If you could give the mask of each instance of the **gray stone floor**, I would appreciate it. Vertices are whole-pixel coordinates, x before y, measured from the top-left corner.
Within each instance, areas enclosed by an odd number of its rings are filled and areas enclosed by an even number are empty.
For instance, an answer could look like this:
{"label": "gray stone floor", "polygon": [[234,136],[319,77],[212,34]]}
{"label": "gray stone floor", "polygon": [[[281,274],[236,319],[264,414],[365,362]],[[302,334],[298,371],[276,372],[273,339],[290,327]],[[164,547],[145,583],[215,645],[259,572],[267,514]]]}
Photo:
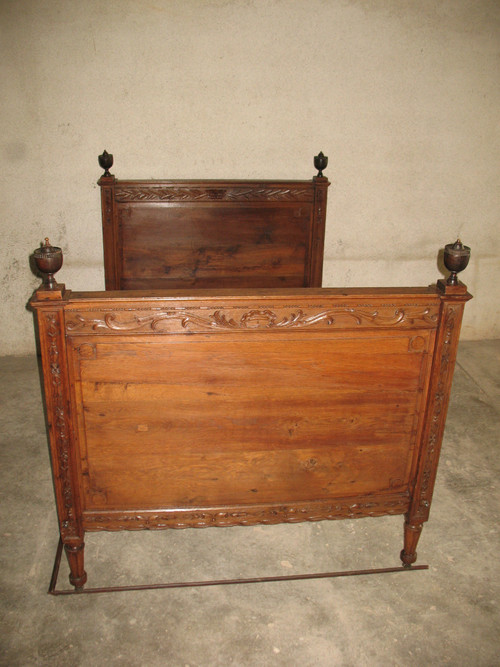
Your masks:
{"label": "gray stone floor", "polygon": [[[500,340],[461,343],[432,512],[419,543],[419,563],[429,563],[429,571],[338,579],[60,597],[46,595],[58,536],[36,358],[0,358],[1,609],[0,659],[1,665],[102,666],[301,665],[385,666],[390,665],[500,665],[500,594],[498,558],[500,551],[497,512],[500,506],[498,439],[500,404]],[[402,516],[281,526],[87,535],[87,568],[92,586],[156,581],[247,576],[397,565],[402,541]],[[68,570],[61,569],[60,582],[64,587]]]}

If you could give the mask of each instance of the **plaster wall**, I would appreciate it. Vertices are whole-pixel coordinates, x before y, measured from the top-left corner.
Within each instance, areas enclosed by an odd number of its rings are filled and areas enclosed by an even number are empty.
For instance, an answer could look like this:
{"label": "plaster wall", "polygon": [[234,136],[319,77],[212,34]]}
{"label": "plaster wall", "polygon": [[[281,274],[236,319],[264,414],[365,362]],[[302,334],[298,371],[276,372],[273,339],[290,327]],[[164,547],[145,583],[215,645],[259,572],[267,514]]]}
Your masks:
{"label": "plaster wall", "polygon": [[65,263],[57,278],[71,289],[104,289],[97,156],[105,148],[116,156],[113,171],[120,178],[308,178],[313,175],[312,156],[321,150],[330,157],[327,172],[330,181],[324,286],[387,285],[427,285],[440,277],[437,262],[438,249],[458,236],[473,249],[472,262],[462,278],[476,298],[466,308],[462,336],[471,339],[500,337],[499,181],[500,35],[500,4],[495,0],[240,0],[20,0],[0,3],[2,91],[0,152],[1,216],[0,277],[2,281],[0,354],[25,354],[34,350],[32,321],[25,304],[39,281],[29,272],[28,257],[45,236],[64,249]]}

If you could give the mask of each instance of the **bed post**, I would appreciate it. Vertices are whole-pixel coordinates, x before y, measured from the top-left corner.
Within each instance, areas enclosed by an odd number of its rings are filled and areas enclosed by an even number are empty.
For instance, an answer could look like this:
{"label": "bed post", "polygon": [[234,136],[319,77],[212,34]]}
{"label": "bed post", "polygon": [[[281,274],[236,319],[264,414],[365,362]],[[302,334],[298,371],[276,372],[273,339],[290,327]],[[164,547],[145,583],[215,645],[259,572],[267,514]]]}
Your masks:
{"label": "bed post", "polygon": [[117,256],[118,248],[118,236],[117,221],[114,192],[116,179],[109,171],[113,164],[113,155],[105,151],[98,158],[100,165],[105,171],[98,181],[101,191],[102,226],[104,255],[105,285],[105,290],[117,290],[121,289],[119,278],[118,267],[119,257]]}
{"label": "bed post", "polygon": [[321,151],[314,159],[314,166],[318,171],[318,175],[313,177],[314,191],[313,226],[311,232],[311,246],[310,255],[311,259],[307,286],[312,287],[322,287],[325,230],[326,218],[326,211],[327,189],[331,183],[325,178],[321,170],[325,169],[328,163],[328,159]]}
{"label": "bed post", "polygon": [[400,555],[404,567],[410,567],[417,559],[416,548],[424,522],[428,520],[446,419],[464,307],[466,302],[472,298],[465,285],[457,280],[456,274],[467,266],[471,251],[458,240],[455,244],[448,244],[445,248],[444,258],[446,267],[452,272],[447,280],[438,280],[436,289],[441,299],[441,306],[435,344],[435,349],[430,388],[422,436],[423,440],[417,474],[409,509],[405,516],[404,533],[404,547]]}
{"label": "bed post", "polygon": [[45,406],[61,541],[64,545],[70,569],[69,582],[78,590],[82,590],[87,578],[84,568],[84,532],[82,527],[78,485],[77,481],[74,477],[75,465],[75,453],[71,418],[70,385],[66,360],[66,351],[64,325],[64,304],[69,295],[64,286],[55,282],[54,275],[62,265],[62,253],[60,248],[51,246],[49,240],[45,238],[45,245],[33,254],[38,269],[44,276],[43,284],[38,288],[30,302],[37,318],[43,370]]}

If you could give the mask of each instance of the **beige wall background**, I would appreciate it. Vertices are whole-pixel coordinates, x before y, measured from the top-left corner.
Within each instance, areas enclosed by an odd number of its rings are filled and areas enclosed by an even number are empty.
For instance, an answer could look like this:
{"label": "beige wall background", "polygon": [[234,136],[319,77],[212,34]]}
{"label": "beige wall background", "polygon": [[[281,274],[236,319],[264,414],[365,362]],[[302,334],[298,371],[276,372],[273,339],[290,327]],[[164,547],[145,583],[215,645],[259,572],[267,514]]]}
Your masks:
{"label": "beige wall background", "polygon": [[0,1],[2,82],[0,174],[2,212],[0,217],[2,294],[0,319],[2,328],[0,354],[22,354],[34,351],[32,320],[25,304],[39,281],[29,272],[28,256],[46,235],[65,251],[65,263],[57,278],[71,289],[103,289],[103,279],[97,155],[105,148],[116,156],[113,172],[120,178],[310,178],[314,173],[312,157],[321,150],[329,156],[328,174],[330,181],[324,285],[329,286],[428,285],[440,277],[436,259],[439,248],[460,236],[472,249],[472,262],[462,278],[476,298],[467,306],[462,336],[471,339],[500,337],[499,183],[500,35],[500,3],[496,0],[84,0],[4,0]]}

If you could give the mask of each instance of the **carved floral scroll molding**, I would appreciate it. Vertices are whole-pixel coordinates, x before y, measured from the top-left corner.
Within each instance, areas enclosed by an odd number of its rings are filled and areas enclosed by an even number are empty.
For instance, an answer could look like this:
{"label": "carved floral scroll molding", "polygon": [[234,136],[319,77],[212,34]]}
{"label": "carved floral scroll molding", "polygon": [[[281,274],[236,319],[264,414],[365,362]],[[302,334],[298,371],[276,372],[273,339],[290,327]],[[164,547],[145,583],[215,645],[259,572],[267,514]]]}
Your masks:
{"label": "carved floral scroll molding", "polygon": [[316,194],[316,199],[315,203],[316,211],[316,219],[321,220],[324,213],[324,209],[326,197],[326,191],[319,189]]}
{"label": "carved floral scroll molding", "polygon": [[406,308],[382,308],[371,310],[360,308],[343,306],[317,312],[306,312],[302,309],[285,312],[268,309],[254,309],[243,311],[217,309],[209,315],[199,309],[177,309],[169,311],[121,311],[117,309],[110,312],[72,311],[67,313],[66,330],[69,334],[96,332],[103,333],[176,333],[183,330],[194,332],[207,330],[236,331],[303,328],[314,327],[320,328],[373,327],[412,327],[433,328],[437,326],[438,310],[433,307],[410,306]]}
{"label": "carved floral scroll molding", "polygon": [[429,435],[420,489],[418,497],[419,499],[416,514],[412,516],[412,521],[421,520],[427,520],[429,512],[433,488],[432,480],[439,454],[444,420],[446,416],[446,403],[448,395],[447,387],[453,368],[450,363],[453,338],[456,326],[456,320],[457,308],[451,305],[446,312],[444,326],[445,331],[439,370],[438,381],[434,397]]}
{"label": "carved floral scroll molding", "polygon": [[206,188],[199,187],[143,186],[116,187],[115,194],[115,200],[122,202],[145,201],[177,201],[181,202],[192,201],[230,201],[298,201],[313,202],[313,192],[312,187],[229,187],[217,186]]}
{"label": "carved floral scroll molding", "polygon": [[365,516],[375,516],[404,514],[408,509],[409,499],[407,495],[380,500],[365,500],[337,501],[309,504],[285,505],[277,507],[249,507],[239,510],[227,511],[216,509],[152,512],[122,513],[114,512],[107,514],[87,513],[84,518],[84,526],[92,530],[128,530],[199,527],[220,526],[240,526],[260,524],[293,523],[308,521],[353,518]]}
{"label": "carved floral scroll molding", "polygon": [[110,221],[111,219],[113,208],[112,191],[108,188],[103,189],[104,205],[104,220]]}
{"label": "carved floral scroll molding", "polygon": [[61,484],[62,497],[63,501],[62,514],[60,518],[62,535],[72,536],[77,534],[77,530],[74,509],[74,500],[71,480],[70,465],[70,448],[68,418],[67,418],[60,360],[61,353],[60,348],[61,331],[59,321],[59,315],[53,312],[45,314],[46,330],[48,341],[48,363],[50,370],[50,397],[53,418],[52,427],[55,440],[58,469],[58,474]]}

